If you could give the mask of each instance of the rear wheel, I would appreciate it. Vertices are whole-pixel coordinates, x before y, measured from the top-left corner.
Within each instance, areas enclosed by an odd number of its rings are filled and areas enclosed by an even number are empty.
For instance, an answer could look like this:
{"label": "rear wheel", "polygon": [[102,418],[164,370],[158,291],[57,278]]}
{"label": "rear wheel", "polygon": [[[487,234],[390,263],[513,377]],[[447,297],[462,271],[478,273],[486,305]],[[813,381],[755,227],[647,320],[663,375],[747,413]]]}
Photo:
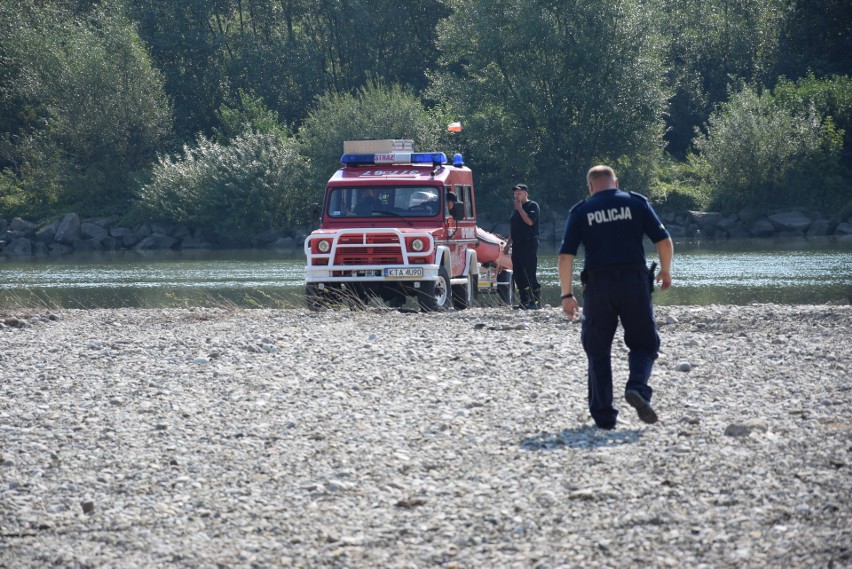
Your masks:
{"label": "rear wheel", "polygon": [[420,306],[423,311],[430,311],[445,310],[448,306],[448,302],[450,294],[450,289],[449,276],[445,268],[439,268],[438,280],[434,282],[424,282],[418,292],[418,301]]}
{"label": "rear wheel", "polygon": [[513,282],[512,271],[504,270],[497,275],[497,290],[498,296],[502,304],[511,306],[514,299]]}

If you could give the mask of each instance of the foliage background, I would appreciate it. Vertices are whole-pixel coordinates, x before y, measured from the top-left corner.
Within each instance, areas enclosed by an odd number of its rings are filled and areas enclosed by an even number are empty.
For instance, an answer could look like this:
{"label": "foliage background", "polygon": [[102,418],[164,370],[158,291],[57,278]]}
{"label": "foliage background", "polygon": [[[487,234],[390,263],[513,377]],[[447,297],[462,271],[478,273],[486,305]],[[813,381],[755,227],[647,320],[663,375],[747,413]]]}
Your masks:
{"label": "foliage background", "polygon": [[[45,223],[68,211],[138,219],[149,216],[210,229],[299,231],[307,210],[336,166],[345,138],[414,138],[419,148],[462,152],[475,174],[481,212],[495,223],[509,214],[508,188],[523,179],[550,218],[559,219],[585,192],[583,173],[596,161],[614,164],[624,187],[646,193],[663,210],[812,207],[834,216],[852,199],[852,4],[841,0],[431,0],[347,0],[341,3],[315,0],[0,0],[0,217],[25,216]],[[461,120],[462,134],[447,133],[446,123]]]}

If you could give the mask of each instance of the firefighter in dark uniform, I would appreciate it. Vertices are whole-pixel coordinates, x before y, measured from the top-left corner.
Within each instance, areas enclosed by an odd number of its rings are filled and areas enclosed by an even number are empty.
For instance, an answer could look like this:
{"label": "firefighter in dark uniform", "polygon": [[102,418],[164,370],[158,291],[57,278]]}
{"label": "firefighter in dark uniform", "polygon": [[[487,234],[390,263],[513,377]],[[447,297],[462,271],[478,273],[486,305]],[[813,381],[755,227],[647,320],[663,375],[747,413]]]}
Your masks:
{"label": "firefighter in dark uniform", "polygon": [[510,248],[514,275],[514,280],[520,295],[520,309],[540,309],[540,285],[537,279],[537,257],[539,242],[539,217],[540,209],[538,203],[528,200],[528,187],[524,184],[518,184],[513,188],[514,200],[514,210],[510,218],[510,236],[504,248],[504,253],[509,253]]}
{"label": "firefighter in dark uniform", "polygon": [[660,271],[655,277],[663,291],[671,286],[672,239],[645,197],[620,190],[614,171],[609,166],[596,166],[589,170],[587,178],[590,197],[575,205],[570,211],[559,255],[558,268],[561,285],[563,311],[573,320],[578,314],[578,305],[573,295],[574,259],[581,243],[585,251],[585,265],[580,277],[583,283],[582,341],[588,360],[588,396],[590,412],[597,426],[604,429],[614,429],[618,411],[613,408],[611,349],[619,318],[624,330],[624,341],[629,350],[629,370],[624,399],[636,410],[641,421],[651,424],[657,421],[657,415],[651,405],[652,390],[648,382],[660,343],[651,300],[654,276],[646,266],[643,239],[646,234],[656,246],[660,262]]}

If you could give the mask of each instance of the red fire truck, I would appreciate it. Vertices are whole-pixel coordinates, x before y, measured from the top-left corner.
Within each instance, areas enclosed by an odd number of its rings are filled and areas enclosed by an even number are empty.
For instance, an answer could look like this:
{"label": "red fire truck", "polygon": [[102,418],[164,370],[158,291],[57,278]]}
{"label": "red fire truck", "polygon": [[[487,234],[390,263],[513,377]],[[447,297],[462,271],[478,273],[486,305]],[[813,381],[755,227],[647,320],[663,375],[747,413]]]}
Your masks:
{"label": "red fire truck", "polygon": [[[306,257],[306,302],[311,309],[342,303],[368,303],[376,297],[391,307],[401,307],[408,297],[416,298],[421,310],[463,309],[472,305],[480,292],[496,293],[502,302],[512,305],[512,260],[502,252],[506,240],[477,227],[472,171],[464,165],[461,154],[455,154],[451,164],[443,152],[413,152],[410,140],[386,140],[382,141],[346,141],[341,159],[342,167],[329,180],[323,202],[319,227],[306,238],[304,245]],[[446,197],[452,191],[458,199],[451,212]]]}

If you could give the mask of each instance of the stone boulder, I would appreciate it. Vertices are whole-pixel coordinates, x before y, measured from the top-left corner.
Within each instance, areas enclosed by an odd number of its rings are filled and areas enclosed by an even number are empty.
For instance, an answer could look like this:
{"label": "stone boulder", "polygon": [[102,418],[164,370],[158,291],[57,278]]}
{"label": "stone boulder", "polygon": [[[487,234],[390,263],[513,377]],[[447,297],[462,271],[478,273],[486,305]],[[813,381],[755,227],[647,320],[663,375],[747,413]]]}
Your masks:
{"label": "stone boulder", "polygon": [[88,238],[90,239],[83,239],[77,240],[72,243],[72,246],[75,252],[90,252],[101,251],[103,248],[100,239]]}
{"label": "stone boulder", "polygon": [[60,222],[58,219],[50,224],[36,231],[35,237],[39,241],[47,244],[53,242],[55,239],[56,232],[59,226]]}
{"label": "stone boulder", "polygon": [[814,220],[807,231],[807,237],[821,237],[831,235],[834,229],[834,225],[830,220],[822,219]]}
{"label": "stone boulder", "polygon": [[123,247],[131,247],[136,244],[139,240],[137,237],[136,232],[128,228],[122,227],[111,228],[109,232],[110,236],[120,241]]}
{"label": "stone boulder", "polygon": [[178,240],[167,235],[152,233],[139,241],[132,249],[139,251],[144,250],[163,250],[170,249],[176,246],[179,242]]}
{"label": "stone boulder", "polygon": [[16,230],[8,229],[5,234],[5,240],[8,242],[18,239],[24,238],[28,238],[27,234],[21,231]]}
{"label": "stone boulder", "polygon": [[852,222],[848,221],[839,224],[835,229],[834,234],[839,236],[852,235]]}
{"label": "stone boulder", "polygon": [[61,220],[58,227],[57,227],[54,239],[57,242],[64,244],[70,244],[81,239],[81,221],[79,215],[75,213],[69,213]]}
{"label": "stone boulder", "polygon": [[34,235],[36,230],[36,224],[25,220],[19,217],[14,217],[9,225],[8,230],[17,231],[27,236]]}
{"label": "stone boulder", "polygon": [[149,224],[144,224],[135,229],[135,236],[138,243],[140,241],[146,237],[150,236],[153,232]]}
{"label": "stone boulder", "polygon": [[80,229],[83,239],[94,239],[101,240],[109,236],[109,230],[97,224],[89,222],[83,222]]}
{"label": "stone boulder", "polygon": [[775,233],[775,226],[766,218],[757,220],[751,227],[749,232],[756,237],[772,237]]}
{"label": "stone boulder", "polygon": [[107,231],[113,227],[116,221],[114,217],[100,217],[98,218],[94,218],[83,220],[84,223],[88,222],[99,226],[107,230]]}
{"label": "stone boulder", "polygon": [[806,232],[813,220],[799,211],[790,211],[771,215],[767,218],[779,231],[788,232]]}
{"label": "stone boulder", "polygon": [[29,239],[21,237],[13,240],[3,247],[2,252],[6,255],[13,257],[31,256],[33,250],[32,243]]}
{"label": "stone boulder", "polygon": [[690,211],[689,213],[692,220],[697,224],[701,231],[706,233],[715,231],[715,230],[723,218],[721,212],[700,212]]}
{"label": "stone boulder", "polygon": [[683,238],[687,236],[686,228],[680,225],[674,224],[669,225],[664,225],[669,232],[669,233],[672,238]]}

